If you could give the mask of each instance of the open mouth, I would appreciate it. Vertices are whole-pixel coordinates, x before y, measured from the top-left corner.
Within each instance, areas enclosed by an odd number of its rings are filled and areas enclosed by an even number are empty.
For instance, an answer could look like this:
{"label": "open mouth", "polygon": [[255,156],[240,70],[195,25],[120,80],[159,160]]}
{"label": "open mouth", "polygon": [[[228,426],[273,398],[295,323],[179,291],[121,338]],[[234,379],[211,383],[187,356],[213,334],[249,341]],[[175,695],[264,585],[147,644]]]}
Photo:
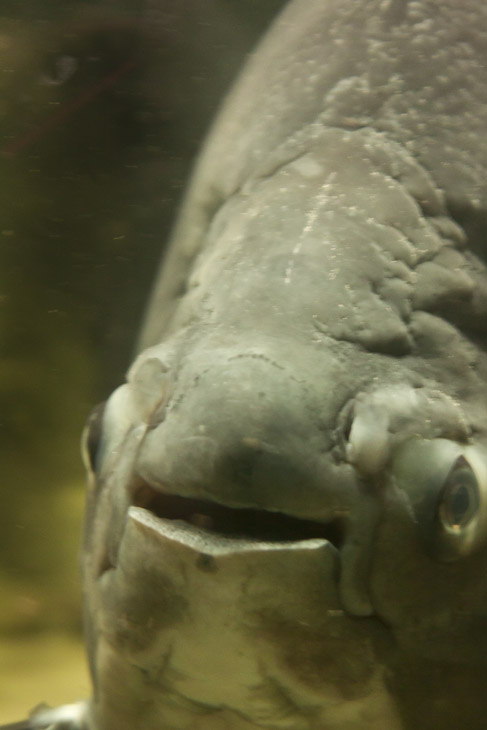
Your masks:
{"label": "open mouth", "polygon": [[144,482],[135,492],[133,505],[145,509],[158,518],[182,522],[215,535],[235,539],[262,542],[294,542],[315,539],[326,540],[338,548],[344,543],[344,527],[343,518],[326,523],[293,517],[280,512],[260,509],[229,507],[208,500],[189,498],[161,492]]}

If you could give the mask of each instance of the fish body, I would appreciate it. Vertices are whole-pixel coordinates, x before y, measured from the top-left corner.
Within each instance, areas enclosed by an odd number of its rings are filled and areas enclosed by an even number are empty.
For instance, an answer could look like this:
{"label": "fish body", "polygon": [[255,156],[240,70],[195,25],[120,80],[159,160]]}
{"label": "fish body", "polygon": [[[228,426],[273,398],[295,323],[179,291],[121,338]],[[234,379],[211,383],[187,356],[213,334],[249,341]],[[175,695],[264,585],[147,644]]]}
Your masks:
{"label": "fish body", "polygon": [[[201,156],[149,306],[138,355],[124,383],[89,422],[84,446],[90,479],[82,561],[87,644],[94,688],[93,698],[67,723],[90,730],[370,730],[483,729],[487,710],[487,284],[485,231],[487,151],[487,9],[481,1],[383,0],[295,0],[287,6],[248,63],[223,108]],[[32,727],[67,725],[49,713],[34,717]]]}

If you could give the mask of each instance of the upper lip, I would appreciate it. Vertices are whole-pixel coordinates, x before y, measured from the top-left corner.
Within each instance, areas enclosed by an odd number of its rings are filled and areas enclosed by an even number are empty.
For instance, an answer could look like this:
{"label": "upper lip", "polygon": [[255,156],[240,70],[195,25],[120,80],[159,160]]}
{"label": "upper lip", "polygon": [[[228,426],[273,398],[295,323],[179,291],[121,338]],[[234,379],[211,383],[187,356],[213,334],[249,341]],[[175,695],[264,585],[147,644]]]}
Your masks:
{"label": "upper lip", "polygon": [[342,517],[326,522],[305,518],[296,517],[279,511],[245,506],[228,506],[212,500],[181,496],[165,492],[142,481],[136,486],[132,502],[134,506],[146,509],[158,518],[181,521],[191,526],[222,537],[234,538],[258,542],[294,542],[313,539],[324,539],[339,549],[344,539],[344,522]]}

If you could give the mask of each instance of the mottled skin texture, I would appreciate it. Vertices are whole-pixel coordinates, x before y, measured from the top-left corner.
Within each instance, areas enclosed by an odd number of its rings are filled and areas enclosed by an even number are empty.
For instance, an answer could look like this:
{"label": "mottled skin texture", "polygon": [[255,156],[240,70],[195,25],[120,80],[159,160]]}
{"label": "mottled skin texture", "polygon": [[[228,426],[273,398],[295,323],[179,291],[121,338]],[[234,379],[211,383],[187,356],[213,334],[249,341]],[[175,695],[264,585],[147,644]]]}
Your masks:
{"label": "mottled skin texture", "polygon": [[[90,730],[368,730],[483,729],[487,710],[487,398],[485,229],[487,150],[486,6],[480,1],[292,1],[250,61],[224,107],[198,165],[155,291],[141,340],[141,354],[129,373],[129,382],[110,398],[90,483],[84,562],[88,646],[96,691],[87,720]],[[142,484],[166,493],[312,521],[318,527],[313,535],[271,542],[236,539],[154,516],[137,497]],[[475,499],[449,501],[452,472],[476,483]],[[343,535],[336,541],[322,529],[331,522]]]}

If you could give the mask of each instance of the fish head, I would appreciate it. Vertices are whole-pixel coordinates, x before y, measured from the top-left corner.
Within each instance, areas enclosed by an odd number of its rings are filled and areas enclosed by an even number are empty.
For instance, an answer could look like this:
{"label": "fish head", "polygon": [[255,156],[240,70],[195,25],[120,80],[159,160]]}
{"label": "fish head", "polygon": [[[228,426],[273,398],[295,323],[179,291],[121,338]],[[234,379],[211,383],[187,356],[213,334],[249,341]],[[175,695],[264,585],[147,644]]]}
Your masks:
{"label": "fish head", "polygon": [[[451,730],[463,724],[476,728],[485,704],[483,681],[487,676],[483,637],[487,610],[486,472],[485,355],[442,308],[448,286],[467,299],[474,285],[439,265],[430,276],[441,284],[433,288],[414,270],[462,237],[426,172],[402,147],[369,130],[355,134],[326,128],[299,153],[221,204],[202,234],[204,240],[162,336],[139,355],[121,386],[88,426],[86,438],[89,491],[83,559],[87,640],[94,683],[93,714],[96,730],[174,729],[307,730],[313,728]],[[424,218],[416,198],[443,221],[441,231]],[[454,682],[465,688],[460,699],[447,689]]]}
{"label": "fish head", "polygon": [[[88,425],[84,443],[90,482],[83,563],[88,643],[95,689],[93,708],[101,728],[120,727],[120,717],[145,717],[146,728],[157,728],[162,720],[170,726],[253,728],[308,728],[310,714],[337,727],[375,727],[386,718],[392,728],[403,728],[403,708],[417,689],[417,667],[429,666],[441,698],[440,674],[450,665],[454,678],[475,666],[485,671],[485,646],[477,637],[487,618],[487,577],[484,570],[487,548],[487,454],[464,409],[449,394],[421,382],[416,372],[406,376],[392,359],[357,351],[348,343],[327,343],[326,350],[304,345],[290,356],[290,342],[251,344],[239,333],[233,338],[187,331],[141,353],[126,380]],[[373,357],[377,376],[370,378]]]}
{"label": "fish head", "polygon": [[[458,128],[438,127],[424,85],[423,68],[406,94],[413,41],[379,56],[392,61],[391,83],[370,94],[371,117],[361,117],[366,81],[346,64],[367,37],[358,16],[375,38],[377,16],[353,2],[345,6],[354,31],[345,45],[326,40],[330,25],[321,3],[294,3],[230,100],[199,162],[149,309],[142,350],[123,384],[88,426],[86,439],[89,491],[83,558],[87,636],[94,686],[92,709],[96,730],[188,730],[377,730],[482,729],[485,715],[487,587],[486,451],[485,264],[466,249],[466,233],[451,215],[450,200],[470,185],[479,150],[469,155],[479,128],[476,115],[465,117],[467,154],[456,160]],[[399,107],[393,131],[380,117],[383,92]],[[342,7],[327,3],[339,42],[343,35]],[[442,33],[441,48],[457,43]],[[473,69],[465,83],[477,90]]]}

